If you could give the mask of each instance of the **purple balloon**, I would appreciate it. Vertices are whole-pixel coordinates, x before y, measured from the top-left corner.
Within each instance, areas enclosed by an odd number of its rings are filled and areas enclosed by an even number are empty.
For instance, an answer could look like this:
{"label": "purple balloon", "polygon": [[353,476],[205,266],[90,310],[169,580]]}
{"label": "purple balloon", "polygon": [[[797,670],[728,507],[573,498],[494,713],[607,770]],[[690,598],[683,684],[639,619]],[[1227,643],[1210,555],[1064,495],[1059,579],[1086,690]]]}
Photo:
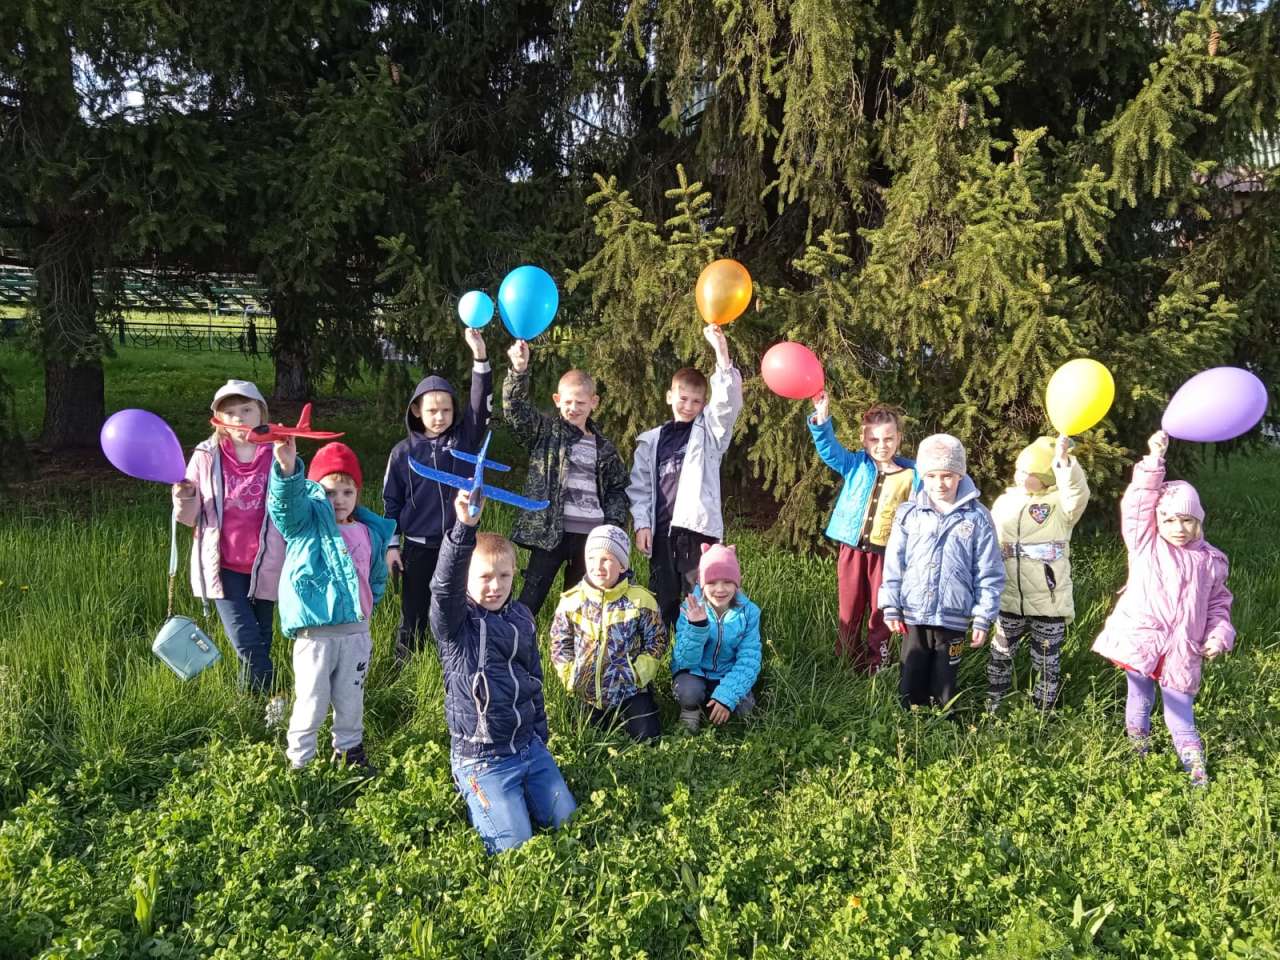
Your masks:
{"label": "purple balloon", "polygon": [[107,459],[120,471],[135,478],[164,483],[176,483],[185,479],[185,462],[181,445],[167,422],[157,415],[143,409],[124,409],[113,414],[105,421],[100,433],[100,444]]}
{"label": "purple balloon", "polygon": [[1226,366],[1208,369],[1194,376],[1181,386],[1171,399],[1162,418],[1162,429],[1172,437],[1195,442],[1220,442],[1234,438],[1248,432],[1261,421],[1268,404],[1267,390],[1259,378],[1247,370]]}

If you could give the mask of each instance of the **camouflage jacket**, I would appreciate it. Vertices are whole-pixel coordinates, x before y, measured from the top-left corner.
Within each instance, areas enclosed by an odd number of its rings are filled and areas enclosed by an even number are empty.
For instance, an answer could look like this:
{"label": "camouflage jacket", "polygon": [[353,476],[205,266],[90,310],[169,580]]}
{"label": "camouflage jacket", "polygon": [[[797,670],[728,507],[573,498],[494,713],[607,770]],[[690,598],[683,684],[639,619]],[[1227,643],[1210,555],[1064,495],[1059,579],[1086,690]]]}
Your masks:
{"label": "camouflage jacket", "polygon": [[[567,479],[571,446],[586,434],[560,417],[542,413],[533,406],[529,397],[529,371],[518,374],[509,369],[503,385],[503,416],[517,442],[530,452],[524,495],[532,499],[550,500],[550,507],[538,512],[521,511],[512,531],[511,540],[525,547],[551,550],[559,544],[564,530],[564,488]],[[601,435],[594,422],[589,420],[586,428],[595,436],[597,447],[596,473],[597,493],[604,514],[603,523],[626,528],[629,516],[628,471],[614,444]]]}

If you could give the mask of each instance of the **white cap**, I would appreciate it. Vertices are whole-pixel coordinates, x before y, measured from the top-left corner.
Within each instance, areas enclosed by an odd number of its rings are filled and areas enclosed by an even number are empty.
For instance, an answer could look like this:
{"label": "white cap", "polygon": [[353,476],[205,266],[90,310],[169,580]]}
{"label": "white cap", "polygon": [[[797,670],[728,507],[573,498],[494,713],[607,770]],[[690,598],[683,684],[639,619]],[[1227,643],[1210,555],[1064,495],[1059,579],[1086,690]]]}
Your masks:
{"label": "white cap", "polygon": [[256,385],[250,381],[235,379],[230,379],[220,388],[216,392],[211,403],[211,412],[216,413],[219,402],[229,396],[242,396],[262,404],[265,409],[267,402]]}

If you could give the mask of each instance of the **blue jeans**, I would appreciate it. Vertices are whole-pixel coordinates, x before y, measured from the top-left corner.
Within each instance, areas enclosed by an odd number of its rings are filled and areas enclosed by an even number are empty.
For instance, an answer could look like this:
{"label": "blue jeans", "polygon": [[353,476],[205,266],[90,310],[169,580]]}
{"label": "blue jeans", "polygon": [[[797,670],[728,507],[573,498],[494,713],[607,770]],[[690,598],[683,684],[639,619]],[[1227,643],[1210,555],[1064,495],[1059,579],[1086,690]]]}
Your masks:
{"label": "blue jeans", "polygon": [[220,572],[224,598],[216,599],[214,603],[227,635],[237,653],[241,666],[239,679],[242,688],[247,686],[255,692],[271,693],[274,683],[274,672],[270,652],[273,635],[274,602],[248,597],[251,575],[223,568]]}
{"label": "blue jeans", "polygon": [[553,758],[540,739],[535,736],[527,745],[509,757],[495,760],[452,757],[451,763],[455,784],[466,801],[472,824],[481,835],[488,853],[493,854],[516,847],[532,837],[534,824],[541,827],[558,827],[575,811],[576,803]]}

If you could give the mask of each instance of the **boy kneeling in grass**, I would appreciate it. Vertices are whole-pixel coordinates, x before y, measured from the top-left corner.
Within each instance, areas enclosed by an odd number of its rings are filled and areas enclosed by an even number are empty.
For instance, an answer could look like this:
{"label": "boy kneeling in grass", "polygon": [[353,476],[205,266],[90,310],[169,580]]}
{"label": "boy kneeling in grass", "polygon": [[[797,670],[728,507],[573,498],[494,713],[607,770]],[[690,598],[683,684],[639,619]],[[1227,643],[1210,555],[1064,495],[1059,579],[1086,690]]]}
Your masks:
{"label": "boy kneeling in grass", "polygon": [[445,688],[445,718],[451,737],[451,766],[456,785],[468,805],[471,820],[490,854],[513,848],[531,838],[534,825],[557,827],[573,813],[577,805],[545,743],[549,733],[542,690],[543,678],[533,616],[524,604],[511,598],[517,555],[512,542],[494,533],[476,533],[480,515],[470,516],[470,494],[463,490],[454,501],[456,522],[444,538],[432,583],[430,625],[440,654]]}

